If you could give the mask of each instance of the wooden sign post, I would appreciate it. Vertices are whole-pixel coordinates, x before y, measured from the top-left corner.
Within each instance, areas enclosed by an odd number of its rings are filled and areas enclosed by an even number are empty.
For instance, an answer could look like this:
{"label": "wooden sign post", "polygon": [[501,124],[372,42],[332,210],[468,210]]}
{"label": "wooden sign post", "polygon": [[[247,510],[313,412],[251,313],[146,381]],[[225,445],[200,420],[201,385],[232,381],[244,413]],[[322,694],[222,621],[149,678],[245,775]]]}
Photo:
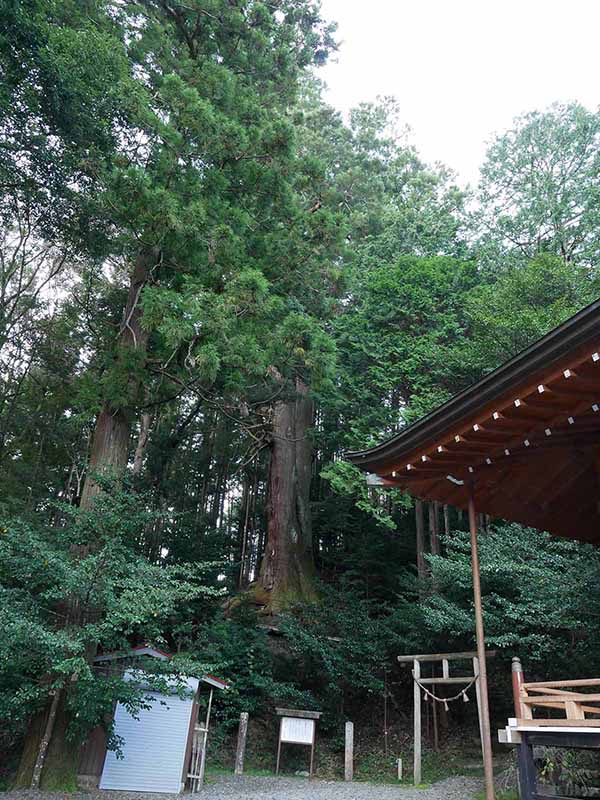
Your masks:
{"label": "wooden sign post", "polygon": [[276,708],[276,712],[280,718],[280,722],[276,770],[276,774],[279,774],[281,747],[283,743],[304,745],[311,747],[309,777],[313,775],[315,745],[316,739],[316,721],[321,717],[321,712]]}
{"label": "wooden sign post", "polygon": [[245,749],[246,749],[246,742],[249,716],[248,712],[242,712],[240,716],[240,722],[238,732],[238,738],[234,774],[239,776],[243,774]]}
{"label": "wooden sign post", "polygon": [[350,783],[353,779],[354,737],[354,727],[353,722],[347,721],[345,725],[345,781]]}

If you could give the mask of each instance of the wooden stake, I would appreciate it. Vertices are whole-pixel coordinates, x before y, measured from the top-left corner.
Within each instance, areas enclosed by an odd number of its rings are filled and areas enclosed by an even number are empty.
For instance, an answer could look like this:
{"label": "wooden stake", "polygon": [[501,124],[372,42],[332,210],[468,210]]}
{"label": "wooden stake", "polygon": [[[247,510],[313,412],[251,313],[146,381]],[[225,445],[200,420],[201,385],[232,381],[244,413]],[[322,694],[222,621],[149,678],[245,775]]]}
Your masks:
{"label": "wooden stake", "polygon": [[481,713],[481,724],[486,800],[495,800],[491,740],[488,693],[485,642],[483,621],[478,544],[477,518],[472,484],[469,488],[468,512],[469,520],[475,613],[477,647],[479,674]]}
{"label": "wooden stake", "polygon": [[438,726],[437,705],[436,701],[431,703],[432,711],[433,739],[434,749],[435,753],[439,752],[439,737]]}
{"label": "wooden stake", "polygon": [[414,743],[413,741],[414,755],[413,781],[416,786],[421,783],[421,690],[417,682],[420,678],[420,663],[415,659],[413,668],[414,686]]}
{"label": "wooden stake", "polygon": [[347,721],[345,725],[345,772],[344,777],[346,782],[349,782],[353,780],[353,760],[354,738],[354,726],[351,721]]}
{"label": "wooden stake", "polygon": [[279,773],[280,764],[281,746],[281,741],[283,722],[283,717],[280,718],[280,724],[277,755],[276,768],[276,775],[280,774]]}
{"label": "wooden stake", "polygon": [[249,716],[248,712],[242,712],[240,715],[240,721],[238,733],[237,748],[236,754],[234,774],[238,776],[243,774],[244,760]]}
{"label": "wooden stake", "polygon": [[53,696],[44,732],[40,745],[33,771],[31,783],[31,788],[35,789],[39,788],[43,768],[50,741],[51,740],[62,690],[56,688],[53,692]]}
{"label": "wooden stake", "polygon": [[387,679],[387,670],[384,670],[384,753],[387,758],[388,752],[388,702]]}

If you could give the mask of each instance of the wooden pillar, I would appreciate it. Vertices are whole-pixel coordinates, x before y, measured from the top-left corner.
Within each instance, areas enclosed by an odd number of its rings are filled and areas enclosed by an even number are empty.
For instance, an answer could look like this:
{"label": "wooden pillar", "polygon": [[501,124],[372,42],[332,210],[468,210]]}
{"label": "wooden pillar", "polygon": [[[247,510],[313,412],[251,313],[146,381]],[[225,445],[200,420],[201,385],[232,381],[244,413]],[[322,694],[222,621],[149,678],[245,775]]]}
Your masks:
{"label": "wooden pillar", "polygon": [[236,754],[234,774],[238,776],[243,774],[244,760],[249,716],[248,712],[242,712],[240,715],[240,722],[238,732],[237,749]]}
{"label": "wooden pillar", "polygon": [[522,800],[532,800],[537,796],[537,782],[536,769],[533,754],[533,748],[529,741],[529,735],[526,733],[521,733],[522,740],[517,749],[518,753],[517,757],[518,761],[519,783],[519,795]]}
{"label": "wooden pillar", "polygon": [[521,700],[521,688],[524,682],[524,678],[521,661],[518,657],[512,657],[512,678],[513,698],[516,718],[520,719],[524,717]]}
{"label": "wooden pillar", "polygon": [[447,537],[450,533],[450,520],[449,507],[446,503],[443,507],[444,527],[444,532]]}
{"label": "wooden pillar", "polygon": [[468,507],[470,536],[476,630],[477,649],[479,666],[479,674],[481,709],[481,723],[485,784],[485,792],[486,800],[494,800],[494,791],[492,753],[487,678],[487,672],[483,621],[478,544],[477,518],[473,488],[469,485]]}
{"label": "wooden pillar", "polygon": [[424,518],[423,503],[421,499],[415,498],[416,537],[417,572],[420,580],[425,580],[427,572],[424,555],[425,551],[425,537]]}
{"label": "wooden pillar", "polygon": [[283,724],[283,717],[280,717],[280,724],[278,742],[277,756],[276,765],[276,775],[280,774],[279,773],[280,764],[281,746],[282,743],[281,740]]}
{"label": "wooden pillar", "polygon": [[415,659],[413,668],[414,688],[414,740],[413,744],[414,756],[413,781],[415,785],[421,784],[421,690],[417,682],[420,678],[420,663]]}
{"label": "wooden pillar", "polygon": [[429,519],[430,541],[430,547],[432,555],[440,555],[439,525],[438,505],[437,501],[430,501],[429,506]]}
{"label": "wooden pillar", "polygon": [[345,725],[345,773],[344,777],[346,782],[349,782],[353,780],[353,762],[354,740],[354,726],[351,721],[347,721]]}

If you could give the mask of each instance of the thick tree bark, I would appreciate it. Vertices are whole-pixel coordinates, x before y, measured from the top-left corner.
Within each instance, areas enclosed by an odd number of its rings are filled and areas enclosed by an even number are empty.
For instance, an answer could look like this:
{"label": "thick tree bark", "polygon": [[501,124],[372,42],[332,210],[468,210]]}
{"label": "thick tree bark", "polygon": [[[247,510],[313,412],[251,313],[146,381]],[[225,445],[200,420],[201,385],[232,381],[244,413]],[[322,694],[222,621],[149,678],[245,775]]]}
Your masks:
{"label": "thick tree bark", "polygon": [[439,505],[437,501],[431,501],[429,504],[429,518],[430,540],[430,547],[432,555],[440,555],[441,552],[439,536]]}
{"label": "thick tree bark", "polygon": [[415,498],[416,544],[417,572],[419,580],[425,580],[427,576],[427,571],[426,562],[424,556],[426,551],[425,538],[424,513],[422,500]]}
{"label": "thick tree bark", "polygon": [[[128,461],[131,431],[131,415],[126,407],[115,407],[106,400],[96,422],[86,480],[83,488],[80,506],[85,509],[90,508],[95,498],[101,490],[94,478],[94,473],[112,474],[118,477],[123,473]],[[145,362],[148,332],[142,328],[141,321],[142,314],[140,300],[142,290],[157,259],[158,255],[153,249],[139,254],[132,274],[124,313],[117,344],[117,363],[125,363],[132,367],[124,378],[122,388],[126,394],[130,405],[134,405],[138,399],[140,387],[140,372]]]}
{"label": "thick tree bark", "polygon": [[446,503],[443,507],[444,527],[444,532],[447,537],[450,533],[450,516],[449,507]]}
{"label": "thick tree bark", "polygon": [[[76,681],[72,681],[60,691],[58,706],[53,709],[50,699],[46,708],[32,718],[25,739],[23,753],[16,781],[19,787],[31,786],[32,780],[39,781],[43,789],[75,789],[80,743],[67,739],[69,716],[67,705],[68,694],[76,685]],[[157,259],[157,253],[151,249],[139,254],[132,272],[126,305],[116,347],[116,374],[122,375],[123,389],[127,400],[125,405],[133,407],[138,399],[141,381],[141,370],[145,362],[148,334],[141,326],[141,292]],[[80,501],[80,508],[88,510],[102,489],[94,478],[95,474],[110,474],[120,478],[128,462],[131,433],[131,413],[126,407],[116,407],[106,400],[98,417],[94,433],[88,469]],[[81,618],[80,609],[74,607],[68,609],[67,617],[70,625],[83,624],[87,621]],[[40,750],[45,747],[46,751],[41,775],[33,774]],[[51,712],[55,715],[49,741],[44,743],[44,735]],[[88,655],[91,660],[95,654],[95,643],[89,642]],[[74,557],[84,555],[90,550],[88,545],[74,553]]]}
{"label": "thick tree bark", "polygon": [[309,432],[313,424],[314,409],[306,386],[298,380],[296,397],[293,401],[277,403],[273,417],[273,432],[268,483],[267,512],[267,541],[259,575],[257,595],[270,611],[277,612],[298,601],[311,601],[317,598],[314,582],[315,571],[312,542],[312,526],[309,502],[313,447]]}

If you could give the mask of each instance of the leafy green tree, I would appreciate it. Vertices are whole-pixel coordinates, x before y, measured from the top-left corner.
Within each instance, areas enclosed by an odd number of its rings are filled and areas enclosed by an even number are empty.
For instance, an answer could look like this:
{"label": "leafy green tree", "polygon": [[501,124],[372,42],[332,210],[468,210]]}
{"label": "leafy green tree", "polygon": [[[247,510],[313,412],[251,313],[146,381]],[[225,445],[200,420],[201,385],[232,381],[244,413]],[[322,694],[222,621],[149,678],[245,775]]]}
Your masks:
{"label": "leafy green tree", "polygon": [[201,597],[206,602],[219,595],[219,590],[204,584],[200,563],[193,570],[180,566],[164,566],[150,563],[139,552],[139,540],[152,515],[143,496],[103,482],[104,491],[92,510],[86,511],[69,506],[62,509],[68,520],[60,529],[48,524],[40,514],[27,521],[18,517],[5,517],[0,528],[0,589],[4,614],[1,621],[0,686],[0,715],[17,729],[34,714],[20,767],[18,781],[28,786],[38,751],[38,740],[30,732],[45,725],[45,707],[49,690],[55,691],[59,707],[70,713],[57,715],[43,780],[46,786],[72,785],[77,749],[72,749],[95,725],[102,724],[115,699],[124,699],[132,709],[143,703],[143,692],[126,687],[121,680],[107,681],[90,666],[90,647],[100,646],[106,651],[129,649],[129,640],[160,642],[166,625],[179,607]]}
{"label": "leafy green tree", "polygon": [[[444,401],[460,387],[465,380],[466,366],[457,350],[465,335],[464,297],[476,281],[475,265],[447,257],[421,258],[403,255],[392,264],[382,262],[365,271],[356,282],[355,295],[347,310],[336,322],[337,342],[344,368],[340,378],[339,394],[344,399],[337,402],[346,422],[342,427],[336,424],[332,433],[343,448],[363,447],[396,433],[409,422]],[[335,472],[351,478],[349,467],[340,465],[333,468]]]}
{"label": "leafy green tree", "polygon": [[507,259],[528,260],[542,253],[554,254],[566,261],[575,260],[593,267],[598,259],[597,231],[599,226],[600,116],[578,104],[556,104],[543,111],[535,111],[516,119],[513,129],[498,136],[489,149],[481,171],[479,198],[481,211],[475,219],[480,238],[481,255],[490,268],[501,269]]}
{"label": "leafy green tree", "polygon": [[[487,643],[511,656],[520,655],[530,675],[553,677],[585,672],[600,640],[597,633],[596,592],[599,565],[596,551],[591,547],[551,537],[546,534],[514,524],[494,526],[480,538],[483,601]],[[450,649],[470,648],[473,640],[474,626],[469,536],[466,532],[456,531],[448,539],[446,556],[429,556],[433,580],[439,588],[420,608],[420,614],[432,646],[437,642]]]}
{"label": "leafy green tree", "polygon": [[468,333],[464,346],[466,361],[471,364],[473,380],[521,351],[574,314],[597,297],[599,286],[597,277],[585,266],[572,262],[566,262],[557,256],[547,254],[538,256],[522,265],[504,270],[494,280],[481,283],[473,288],[465,298],[465,315]]}

